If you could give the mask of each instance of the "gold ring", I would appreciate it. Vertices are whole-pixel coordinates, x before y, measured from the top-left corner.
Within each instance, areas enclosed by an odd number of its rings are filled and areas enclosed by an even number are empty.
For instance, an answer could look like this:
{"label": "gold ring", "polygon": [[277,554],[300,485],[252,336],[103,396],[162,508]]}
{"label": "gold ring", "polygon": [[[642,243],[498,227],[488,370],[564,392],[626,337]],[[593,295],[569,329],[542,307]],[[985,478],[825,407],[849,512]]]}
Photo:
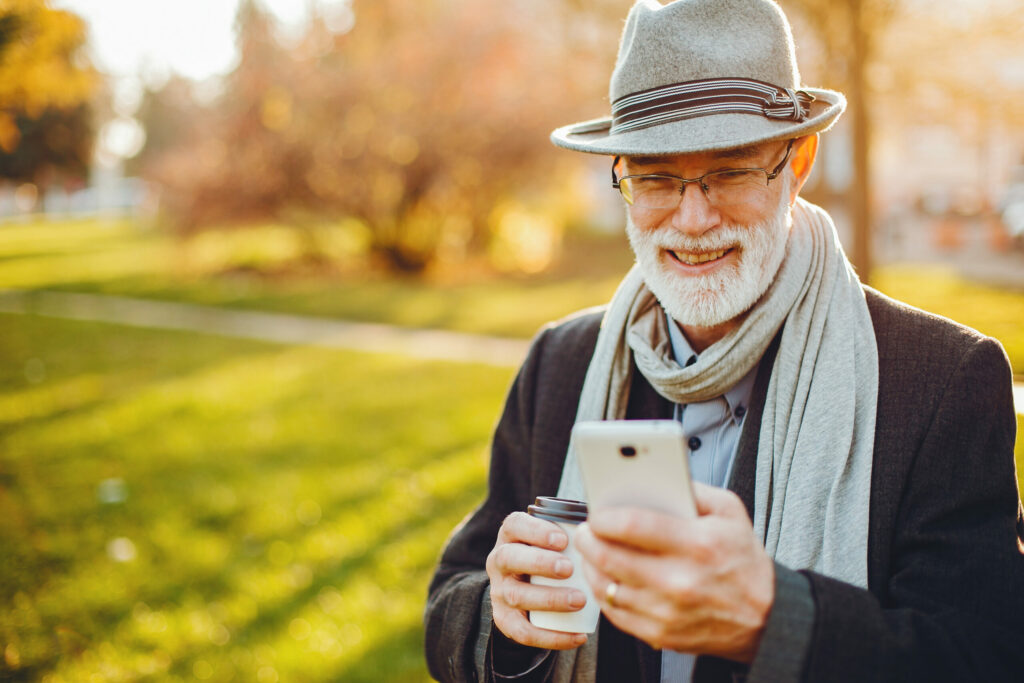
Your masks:
{"label": "gold ring", "polygon": [[607,604],[611,607],[616,607],[616,597],[619,587],[619,583],[612,581],[607,584],[604,594]]}

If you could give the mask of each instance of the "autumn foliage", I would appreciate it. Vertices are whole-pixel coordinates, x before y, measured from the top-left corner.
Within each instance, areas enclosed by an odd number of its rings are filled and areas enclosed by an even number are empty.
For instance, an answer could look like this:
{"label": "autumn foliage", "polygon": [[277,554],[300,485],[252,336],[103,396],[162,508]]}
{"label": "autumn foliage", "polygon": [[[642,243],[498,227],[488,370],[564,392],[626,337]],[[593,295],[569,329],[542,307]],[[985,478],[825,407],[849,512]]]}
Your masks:
{"label": "autumn foliage", "polygon": [[[227,79],[223,95],[180,135],[188,140],[169,147],[146,166],[164,188],[163,204],[185,228],[266,219],[295,221],[297,216],[342,216],[359,219],[370,231],[372,249],[395,269],[422,270],[445,245],[471,251],[483,248],[489,239],[488,217],[504,197],[535,198],[558,193],[565,155],[552,148],[547,139],[552,128],[591,113],[576,104],[601,102],[616,32],[582,32],[578,16],[571,17],[560,3],[531,0],[509,3],[481,3],[468,0],[368,0],[354,2],[351,30],[333,31],[317,16],[299,41],[286,47],[275,37],[273,23],[254,3],[243,3],[239,16],[240,65]],[[586,60],[587,50],[602,57]]]}
{"label": "autumn foliage", "polygon": [[72,175],[80,179],[87,176],[92,137],[90,101],[98,85],[98,75],[84,59],[83,50],[86,40],[85,26],[80,18],[68,12],[50,8],[45,0],[6,0],[0,4],[0,178],[36,183],[45,186],[58,175]]}

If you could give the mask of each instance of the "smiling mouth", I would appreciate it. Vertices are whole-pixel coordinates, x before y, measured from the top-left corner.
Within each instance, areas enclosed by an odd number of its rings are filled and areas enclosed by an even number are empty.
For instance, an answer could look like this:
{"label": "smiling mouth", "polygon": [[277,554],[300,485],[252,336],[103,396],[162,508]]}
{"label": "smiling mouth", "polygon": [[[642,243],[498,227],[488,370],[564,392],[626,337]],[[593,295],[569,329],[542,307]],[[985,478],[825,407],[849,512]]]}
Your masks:
{"label": "smiling mouth", "polygon": [[668,251],[676,260],[684,264],[691,265],[697,265],[720,259],[733,250],[732,248],[722,250],[699,253],[693,253],[669,250]]}

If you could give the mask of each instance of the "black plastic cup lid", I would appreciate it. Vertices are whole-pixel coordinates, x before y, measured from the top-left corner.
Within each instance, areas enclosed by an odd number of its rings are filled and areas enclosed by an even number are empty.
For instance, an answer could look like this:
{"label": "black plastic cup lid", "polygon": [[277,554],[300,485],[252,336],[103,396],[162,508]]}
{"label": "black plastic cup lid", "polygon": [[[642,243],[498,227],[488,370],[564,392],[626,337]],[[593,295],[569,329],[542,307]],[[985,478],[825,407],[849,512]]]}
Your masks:
{"label": "black plastic cup lid", "polygon": [[528,506],[528,513],[533,516],[555,522],[581,523],[587,520],[587,506],[586,502],[550,497],[540,496],[535,499],[535,504]]}

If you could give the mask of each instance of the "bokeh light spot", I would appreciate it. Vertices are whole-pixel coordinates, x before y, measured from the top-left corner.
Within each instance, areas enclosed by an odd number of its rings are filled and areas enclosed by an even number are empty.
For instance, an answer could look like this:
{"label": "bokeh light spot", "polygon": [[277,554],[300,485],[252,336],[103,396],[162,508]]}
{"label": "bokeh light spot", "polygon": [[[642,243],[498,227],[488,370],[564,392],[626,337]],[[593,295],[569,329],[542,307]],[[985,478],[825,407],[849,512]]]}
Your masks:
{"label": "bokeh light spot", "polygon": [[109,505],[118,504],[125,502],[127,498],[127,487],[125,481],[120,478],[108,478],[99,482],[96,493],[97,499],[101,504]]}
{"label": "bokeh light spot", "polygon": [[299,589],[307,587],[312,583],[313,573],[309,566],[302,564],[297,564],[290,567],[289,574],[289,579],[292,586]]}
{"label": "bokeh light spot", "polygon": [[327,614],[331,614],[340,610],[343,604],[342,593],[332,586],[325,586],[319,593],[317,599],[321,609]]}
{"label": "bokeh light spot", "polygon": [[420,150],[419,144],[413,137],[406,135],[398,135],[392,139],[388,147],[388,157],[395,163],[403,166],[411,164],[419,156]]}
{"label": "bokeh light spot", "polygon": [[217,624],[212,629],[209,635],[210,641],[215,645],[220,647],[226,645],[230,640],[231,635],[229,629],[222,624]]}
{"label": "bokeh light spot", "polygon": [[261,112],[261,121],[266,128],[273,131],[282,131],[292,122],[292,97],[290,92],[283,88],[275,86],[268,89],[263,98]]}
{"label": "bokeh light spot", "polygon": [[340,627],[340,640],[344,646],[351,647],[357,645],[363,638],[363,634],[362,630],[357,624],[351,623],[347,623]]}
{"label": "bokeh light spot", "polygon": [[108,556],[115,561],[121,563],[126,563],[135,560],[137,556],[137,551],[134,543],[129,539],[125,537],[117,537],[108,542],[106,549]]}
{"label": "bokeh light spot", "polygon": [[24,376],[29,383],[35,385],[42,383],[47,377],[46,365],[40,358],[30,358],[25,362],[24,371]]}
{"label": "bokeh light spot", "polygon": [[37,186],[32,183],[23,183],[16,188],[14,195],[14,202],[16,207],[20,212],[27,213],[35,209],[38,200],[39,194]]}
{"label": "bokeh light spot", "polygon": [[279,679],[278,673],[274,667],[268,666],[262,666],[257,673],[257,680],[261,683],[277,683]]}
{"label": "bokeh light spot", "polygon": [[312,631],[312,628],[309,622],[304,619],[296,618],[291,620],[289,627],[289,635],[296,640],[304,640],[309,637]]}
{"label": "bokeh light spot", "polygon": [[4,650],[4,661],[8,668],[12,669],[16,669],[20,668],[20,651],[14,643],[8,643]]}

